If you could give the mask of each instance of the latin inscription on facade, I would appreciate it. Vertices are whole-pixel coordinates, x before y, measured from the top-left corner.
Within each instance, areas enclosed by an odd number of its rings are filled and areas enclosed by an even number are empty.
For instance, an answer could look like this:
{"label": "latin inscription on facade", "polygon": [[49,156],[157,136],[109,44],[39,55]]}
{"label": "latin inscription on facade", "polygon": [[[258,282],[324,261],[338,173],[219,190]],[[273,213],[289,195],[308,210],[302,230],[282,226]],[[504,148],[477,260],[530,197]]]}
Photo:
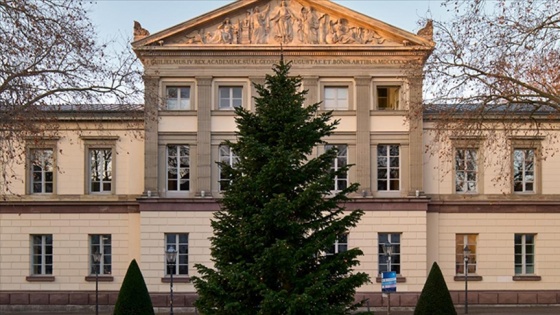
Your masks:
{"label": "latin inscription on facade", "polygon": [[[278,59],[152,59],[146,61],[152,65],[270,65],[278,63]],[[385,64],[399,64],[404,62],[401,60],[373,59],[356,59],[352,60],[346,59],[314,59],[310,60],[291,60],[292,64],[297,65],[367,65],[384,63]]]}

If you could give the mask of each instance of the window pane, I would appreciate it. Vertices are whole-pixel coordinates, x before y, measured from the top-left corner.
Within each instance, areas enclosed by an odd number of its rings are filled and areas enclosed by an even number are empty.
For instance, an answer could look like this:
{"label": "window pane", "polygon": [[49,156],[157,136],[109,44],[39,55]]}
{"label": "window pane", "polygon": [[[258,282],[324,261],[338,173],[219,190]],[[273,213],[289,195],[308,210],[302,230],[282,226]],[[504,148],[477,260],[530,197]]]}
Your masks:
{"label": "window pane", "polygon": [[240,87],[236,87],[232,88],[233,92],[232,91],[233,95],[233,98],[241,98],[242,96],[242,88]]}

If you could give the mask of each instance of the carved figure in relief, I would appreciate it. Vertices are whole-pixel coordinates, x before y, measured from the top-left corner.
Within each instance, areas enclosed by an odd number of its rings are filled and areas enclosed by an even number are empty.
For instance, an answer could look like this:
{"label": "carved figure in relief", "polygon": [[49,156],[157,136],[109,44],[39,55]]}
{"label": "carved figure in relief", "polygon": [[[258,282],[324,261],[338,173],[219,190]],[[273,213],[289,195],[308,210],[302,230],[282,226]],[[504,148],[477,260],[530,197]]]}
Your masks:
{"label": "carved figure in relief", "polygon": [[327,41],[327,37],[330,33],[330,19],[329,15],[325,14],[319,18],[320,27],[319,25],[319,43],[324,44],[324,43],[328,43]]}
{"label": "carved figure in relief", "polygon": [[247,10],[245,19],[242,20],[238,20],[238,24],[237,28],[239,33],[238,36],[238,43],[241,44],[247,44],[251,43],[251,34],[252,30],[251,23],[251,12]]}
{"label": "carved figure in relief", "polygon": [[369,44],[373,42],[375,42],[378,44],[383,44],[385,41],[385,39],[381,37],[378,33],[372,30],[366,29],[362,29],[361,34],[361,39],[362,39],[361,43],[365,44]]}
{"label": "carved figure in relief", "polygon": [[193,35],[188,36],[190,35],[185,36],[187,39],[186,43],[189,44],[193,44],[204,43],[204,39],[203,35],[204,33],[204,29],[200,29],[202,30],[199,30]]}
{"label": "carved figure in relief", "polygon": [[[230,44],[234,43],[234,26],[232,24],[229,18],[226,18],[218,27],[214,34],[207,33],[206,37],[207,39],[206,43],[211,43]],[[235,40],[235,43],[237,43],[237,40]]]}
{"label": "carved figure in relief", "polygon": [[319,44],[319,37],[320,19],[317,15],[313,7],[307,9],[306,7],[302,7],[301,12],[301,16],[298,20],[299,24],[298,35],[299,35],[299,39],[302,43],[311,44]]}
{"label": "carved figure in relief", "polygon": [[268,16],[270,5],[267,5],[262,12],[260,10],[257,6],[252,13],[252,19],[251,26],[252,30],[251,35],[251,43],[256,44],[263,44],[267,43],[268,39],[267,38],[269,30],[268,20]]}
{"label": "carved figure in relief", "polygon": [[335,37],[335,41],[336,43],[347,44],[351,44],[356,42],[356,41],[353,37],[348,26],[348,21],[345,19],[339,19],[334,25]]}
{"label": "carved figure in relief", "polygon": [[270,21],[275,23],[275,35],[274,37],[278,42],[286,44],[291,42],[293,39],[293,22],[294,22],[292,18],[297,19],[293,13],[287,5],[285,0],[280,1],[280,5],[270,19]]}

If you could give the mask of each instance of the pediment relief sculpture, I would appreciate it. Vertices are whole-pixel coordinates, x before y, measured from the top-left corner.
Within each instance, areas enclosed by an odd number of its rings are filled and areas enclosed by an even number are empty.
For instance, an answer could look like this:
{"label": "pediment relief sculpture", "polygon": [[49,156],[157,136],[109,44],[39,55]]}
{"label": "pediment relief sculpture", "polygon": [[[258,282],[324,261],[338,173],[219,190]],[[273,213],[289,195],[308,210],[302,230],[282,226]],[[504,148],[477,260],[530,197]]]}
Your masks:
{"label": "pediment relief sculpture", "polygon": [[326,13],[317,12],[313,6],[306,6],[292,0],[272,1],[265,5],[254,7],[239,16],[226,17],[220,24],[208,28],[191,31],[186,35],[174,38],[168,43],[183,44],[238,44],[242,45],[253,44],[260,45],[271,44],[276,45],[280,44],[289,45],[336,44],[353,44],[380,45],[389,42],[374,30],[351,24],[346,18],[333,16]]}

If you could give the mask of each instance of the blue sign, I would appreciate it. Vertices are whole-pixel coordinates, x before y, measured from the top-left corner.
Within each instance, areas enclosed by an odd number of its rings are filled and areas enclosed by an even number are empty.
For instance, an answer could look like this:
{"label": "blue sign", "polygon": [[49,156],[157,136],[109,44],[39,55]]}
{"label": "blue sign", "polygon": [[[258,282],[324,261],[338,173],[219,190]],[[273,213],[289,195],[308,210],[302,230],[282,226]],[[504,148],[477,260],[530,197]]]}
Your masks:
{"label": "blue sign", "polygon": [[383,293],[387,293],[396,292],[397,282],[397,277],[396,272],[392,271],[393,272],[383,272],[381,276],[381,285],[382,291]]}

